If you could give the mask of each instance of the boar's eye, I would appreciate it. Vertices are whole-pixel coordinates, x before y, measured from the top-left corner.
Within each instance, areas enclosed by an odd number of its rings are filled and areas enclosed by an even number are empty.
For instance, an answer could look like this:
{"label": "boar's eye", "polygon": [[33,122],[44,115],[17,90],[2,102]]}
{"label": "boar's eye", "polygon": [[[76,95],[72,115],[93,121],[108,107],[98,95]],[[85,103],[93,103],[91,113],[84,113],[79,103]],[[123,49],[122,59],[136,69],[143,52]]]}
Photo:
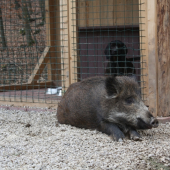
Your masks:
{"label": "boar's eye", "polygon": [[133,97],[128,97],[130,98],[125,99],[125,102],[129,105],[131,105],[134,101]]}

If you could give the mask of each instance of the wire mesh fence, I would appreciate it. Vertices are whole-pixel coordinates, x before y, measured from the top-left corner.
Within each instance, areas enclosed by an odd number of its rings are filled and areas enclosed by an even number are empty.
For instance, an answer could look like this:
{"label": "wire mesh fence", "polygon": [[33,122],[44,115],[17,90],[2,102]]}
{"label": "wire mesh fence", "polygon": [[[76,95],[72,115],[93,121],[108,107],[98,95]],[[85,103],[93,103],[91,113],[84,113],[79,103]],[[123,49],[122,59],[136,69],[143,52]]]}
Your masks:
{"label": "wire mesh fence", "polygon": [[[1,71],[0,80],[0,101],[7,101],[38,102],[55,103],[66,90],[70,84],[91,76],[108,75],[135,75],[140,84],[143,89],[145,89],[142,69],[144,69],[142,41],[142,32],[140,18],[142,18],[140,9],[142,5],[139,0],[116,0],[112,1],[106,0],[54,0],[1,0],[0,9],[0,67]],[[146,94],[142,90],[143,100]]]}
{"label": "wire mesh fence", "polygon": [[45,11],[41,11],[38,2],[32,1],[28,1],[30,2],[16,0],[14,1],[7,0],[5,1],[1,1],[1,29],[1,38],[2,36],[1,43],[1,57],[1,85],[14,84],[26,83],[33,69],[46,45],[45,42],[45,26],[44,18],[42,16]]}
{"label": "wire mesh fence", "polygon": [[143,48],[143,37],[144,37],[142,25],[146,23],[142,23],[143,14],[145,11],[142,7],[143,3],[138,0],[116,0],[112,1],[106,0],[92,0],[86,1],[84,0],[72,1],[77,3],[75,7],[77,12],[77,16],[76,20],[73,25],[74,29],[74,42],[72,43],[78,44],[74,50],[76,51],[75,56],[74,67],[77,68],[75,74],[75,81],[80,81],[85,78],[98,75],[98,76],[105,75],[112,75],[119,76],[123,75],[130,76],[130,75],[135,76],[141,86],[143,99],[144,101],[146,96],[145,89],[145,76],[147,76],[143,72],[145,64],[144,57],[146,57],[143,53],[144,49]]}

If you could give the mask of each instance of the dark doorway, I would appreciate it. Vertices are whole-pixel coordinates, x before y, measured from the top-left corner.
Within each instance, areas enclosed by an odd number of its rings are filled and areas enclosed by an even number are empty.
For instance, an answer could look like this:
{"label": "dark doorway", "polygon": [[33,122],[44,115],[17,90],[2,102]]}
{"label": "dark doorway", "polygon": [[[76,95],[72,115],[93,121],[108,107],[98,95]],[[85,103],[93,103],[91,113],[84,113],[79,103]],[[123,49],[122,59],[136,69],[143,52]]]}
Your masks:
{"label": "dark doorway", "polygon": [[126,58],[132,58],[132,62],[135,68],[136,74],[137,79],[140,80],[140,48],[139,31],[139,27],[135,26],[137,27],[119,28],[100,28],[98,29],[93,27],[92,29],[88,28],[79,28],[79,65],[78,73],[79,75],[79,79],[81,80],[85,78],[98,75],[98,76],[103,75],[104,75],[108,60],[106,58],[104,51],[108,43],[114,40],[119,40],[123,42],[127,47],[128,48],[128,52],[126,56]]}

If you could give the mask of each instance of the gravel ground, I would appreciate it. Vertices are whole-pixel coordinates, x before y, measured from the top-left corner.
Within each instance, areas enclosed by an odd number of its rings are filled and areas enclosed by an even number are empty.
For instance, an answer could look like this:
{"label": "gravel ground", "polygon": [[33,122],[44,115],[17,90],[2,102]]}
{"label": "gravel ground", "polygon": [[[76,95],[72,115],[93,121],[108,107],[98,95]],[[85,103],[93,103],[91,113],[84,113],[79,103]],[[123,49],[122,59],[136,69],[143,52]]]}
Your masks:
{"label": "gravel ground", "polygon": [[78,169],[83,170],[87,169],[98,170],[105,169],[103,170],[116,169],[127,170],[125,169],[133,170],[145,170],[149,169],[154,170],[170,170],[170,123],[162,124],[156,129],[140,132],[143,137],[143,141],[131,141],[127,139],[122,142],[113,142],[110,137],[97,131],[81,129],[65,125],[60,125],[56,120],[55,111],[27,111],[29,112],[0,109],[0,170],[7,169],[32,169],[43,170],[50,169],[48,170],[57,169]]}

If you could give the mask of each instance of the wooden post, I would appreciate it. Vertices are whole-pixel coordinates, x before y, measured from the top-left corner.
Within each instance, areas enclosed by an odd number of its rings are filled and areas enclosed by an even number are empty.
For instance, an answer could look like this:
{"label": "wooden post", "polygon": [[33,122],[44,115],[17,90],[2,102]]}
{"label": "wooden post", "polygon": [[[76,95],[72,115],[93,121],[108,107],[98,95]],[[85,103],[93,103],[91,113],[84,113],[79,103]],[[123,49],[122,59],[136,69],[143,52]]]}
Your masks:
{"label": "wooden post", "polygon": [[77,14],[76,5],[76,0],[67,0],[68,2],[68,17],[69,33],[68,38],[69,36],[69,53],[70,69],[70,84],[71,84],[75,82],[77,82],[77,26],[76,15],[77,17],[76,12]]}
{"label": "wooden post", "polygon": [[[48,54],[49,55],[49,53],[51,45],[51,38],[50,33],[51,33],[50,29],[51,31],[50,27],[51,29],[50,20],[50,6],[48,5],[50,5],[49,1],[51,0],[45,0],[45,12],[46,12],[45,14],[46,18],[45,16],[46,22],[46,46],[50,48],[49,49]],[[48,57],[47,55],[47,59],[48,61],[46,62],[47,66],[48,80],[52,80],[51,73],[51,67],[49,59],[49,56]]]}
{"label": "wooden post", "polygon": [[158,50],[158,115],[161,116],[170,116],[170,19],[170,1],[166,0],[157,0],[157,9],[158,19],[157,26]]}
{"label": "wooden post", "polygon": [[158,111],[157,106],[158,108],[158,88],[157,65],[157,13],[156,8],[157,4],[157,0],[151,0],[147,1],[147,12],[148,22],[148,68],[149,86],[149,109],[154,116],[157,116]]}
{"label": "wooden post", "polygon": [[157,116],[158,112],[158,81],[157,62],[157,17],[156,8],[157,0],[153,0],[151,1],[147,1],[148,21],[148,65],[149,89],[149,109],[154,116]]}
{"label": "wooden post", "polygon": [[158,91],[157,78],[157,40],[156,36],[157,32],[156,26],[157,24],[156,9],[156,0],[139,0],[139,17],[140,33],[141,49],[141,53],[142,57],[141,62],[142,69],[140,74],[145,75],[141,77],[141,81],[145,83],[143,84],[142,82],[142,93],[147,94],[144,98],[146,106],[147,105],[149,105],[149,109],[151,113],[155,116],[157,116],[157,112],[158,112],[157,108],[158,104],[157,93],[158,95],[157,89]]}
{"label": "wooden post", "polygon": [[48,11],[46,17],[46,24],[47,46],[50,46],[49,59],[48,66],[47,64],[48,80],[54,81],[57,86],[61,86],[61,62],[60,43],[60,11],[59,0],[46,0],[46,11]]}
{"label": "wooden post", "polygon": [[141,65],[141,82],[141,86],[142,98],[145,104],[148,105],[149,105],[148,96],[148,33],[147,16],[147,0],[139,0],[139,24],[140,42],[140,51],[141,61],[140,59]]}
{"label": "wooden post", "polygon": [[69,72],[70,67],[69,64],[69,41],[68,34],[69,34],[68,30],[69,30],[68,18],[69,16],[68,11],[67,7],[68,8],[67,0],[60,0],[60,32],[61,48],[61,66],[62,82],[63,92],[65,92],[69,86],[70,85]]}

